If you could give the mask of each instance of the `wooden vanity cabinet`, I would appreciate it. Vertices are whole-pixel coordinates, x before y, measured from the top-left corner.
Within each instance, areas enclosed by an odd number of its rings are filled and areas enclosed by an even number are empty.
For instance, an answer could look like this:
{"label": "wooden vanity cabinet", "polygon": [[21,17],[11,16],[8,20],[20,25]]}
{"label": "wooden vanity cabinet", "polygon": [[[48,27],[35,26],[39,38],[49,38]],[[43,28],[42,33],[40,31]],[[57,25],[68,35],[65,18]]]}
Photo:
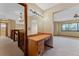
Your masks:
{"label": "wooden vanity cabinet", "polygon": [[11,30],[10,37],[13,41],[18,41],[19,37],[19,30],[17,29],[18,30],[15,29],[13,30]]}
{"label": "wooden vanity cabinet", "polygon": [[24,33],[23,32],[19,32],[19,38],[18,43],[18,47],[22,49],[21,50],[25,51],[24,50]]}
{"label": "wooden vanity cabinet", "polygon": [[[28,55],[31,56],[39,56],[43,55],[43,54],[45,51],[46,42],[50,40],[52,38],[49,38],[53,35],[47,34],[39,34],[35,35],[32,35],[28,36],[28,49],[27,47],[28,51]],[[19,32],[19,36],[20,34],[19,38],[20,37],[18,41],[18,45],[24,52],[24,32]]]}
{"label": "wooden vanity cabinet", "polygon": [[30,56],[39,56],[43,54],[44,50],[44,41],[38,41],[40,42],[29,39],[29,43],[28,46],[29,44],[28,48],[28,52]]}
{"label": "wooden vanity cabinet", "polygon": [[10,37],[14,42],[15,40],[15,34],[14,30],[11,30]]}

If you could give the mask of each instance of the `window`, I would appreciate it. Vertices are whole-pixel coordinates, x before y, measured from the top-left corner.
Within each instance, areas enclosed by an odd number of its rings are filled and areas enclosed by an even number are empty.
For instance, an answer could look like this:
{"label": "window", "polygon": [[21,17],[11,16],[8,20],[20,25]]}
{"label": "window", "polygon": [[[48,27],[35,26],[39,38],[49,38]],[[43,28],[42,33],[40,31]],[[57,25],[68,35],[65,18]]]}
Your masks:
{"label": "window", "polygon": [[62,24],[62,31],[67,31],[68,29],[68,24]]}
{"label": "window", "polygon": [[69,23],[67,24],[62,24],[62,25],[61,28],[62,26],[61,31],[79,31],[79,23]]}
{"label": "window", "polygon": [[69,30],[72,31],[77,31],[77,23],[73,23],[69,24]]}
{"label": "window", "polygon": [[77,23],[78,24],[77,27],[78,32],[79,30],[79,23]]}

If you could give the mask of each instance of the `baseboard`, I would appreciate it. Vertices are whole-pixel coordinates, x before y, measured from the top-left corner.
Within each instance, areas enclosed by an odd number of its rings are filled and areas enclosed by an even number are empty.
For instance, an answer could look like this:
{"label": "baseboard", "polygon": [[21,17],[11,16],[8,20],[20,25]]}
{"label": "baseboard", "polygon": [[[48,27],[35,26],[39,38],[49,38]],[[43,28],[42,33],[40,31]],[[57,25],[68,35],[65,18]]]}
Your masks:
{"label": "baseboard", "polygon": [[53,35],[56,36],[60,36],[71,37],[79,38],[79,37],[74,36],[64,35]]}

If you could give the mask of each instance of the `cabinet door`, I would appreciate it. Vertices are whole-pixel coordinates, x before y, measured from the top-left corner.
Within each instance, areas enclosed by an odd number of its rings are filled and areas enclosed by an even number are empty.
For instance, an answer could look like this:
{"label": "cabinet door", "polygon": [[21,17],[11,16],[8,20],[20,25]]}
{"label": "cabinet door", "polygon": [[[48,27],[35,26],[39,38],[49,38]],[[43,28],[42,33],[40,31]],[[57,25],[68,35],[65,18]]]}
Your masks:
{"label": "cabinet door", "polygon": [[44,39],[43,41],[39,41],[38,44],[38,55],[42,55],[44,51]]}
{"label": "cabinet door", "polygon": [[37,56],[38,54],[38,46],[37,42],[30,39],[27,40],[29,40],[28,43],[28,52],[29,56]]}
{"label": "cabinet door", "polygon": [[30,56],[39,56],[43,54],[44,50],[44,41],[39,41],[37,42],[29,39],[28,46],[28,51]]}

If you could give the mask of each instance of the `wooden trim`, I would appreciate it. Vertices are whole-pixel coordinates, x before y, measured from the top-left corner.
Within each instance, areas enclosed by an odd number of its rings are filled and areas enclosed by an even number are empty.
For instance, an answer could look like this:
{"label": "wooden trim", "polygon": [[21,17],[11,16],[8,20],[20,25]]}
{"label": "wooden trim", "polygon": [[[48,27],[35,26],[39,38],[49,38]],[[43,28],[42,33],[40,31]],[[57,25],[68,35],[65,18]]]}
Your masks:
{"label": "wooden trim", "polygon": [[28,6],[27,5],[26,3],[19,3],[17,4],[21,5],[25,7],[23,8],[27,8],[24,6]]}
{"label": "wooden trim", "polygon": [[8,36],[8,23],[6,23],[6,36]]}
{"label": "wooden trim", "polygon": [[24,15],[25,21],[24,19],[25,23],[25,27],[24,38],[24,55],[27,56],[28,56],[28,44],[27,31],[27,4],[25,3],[17,3],[20,5],[24,7]]}

